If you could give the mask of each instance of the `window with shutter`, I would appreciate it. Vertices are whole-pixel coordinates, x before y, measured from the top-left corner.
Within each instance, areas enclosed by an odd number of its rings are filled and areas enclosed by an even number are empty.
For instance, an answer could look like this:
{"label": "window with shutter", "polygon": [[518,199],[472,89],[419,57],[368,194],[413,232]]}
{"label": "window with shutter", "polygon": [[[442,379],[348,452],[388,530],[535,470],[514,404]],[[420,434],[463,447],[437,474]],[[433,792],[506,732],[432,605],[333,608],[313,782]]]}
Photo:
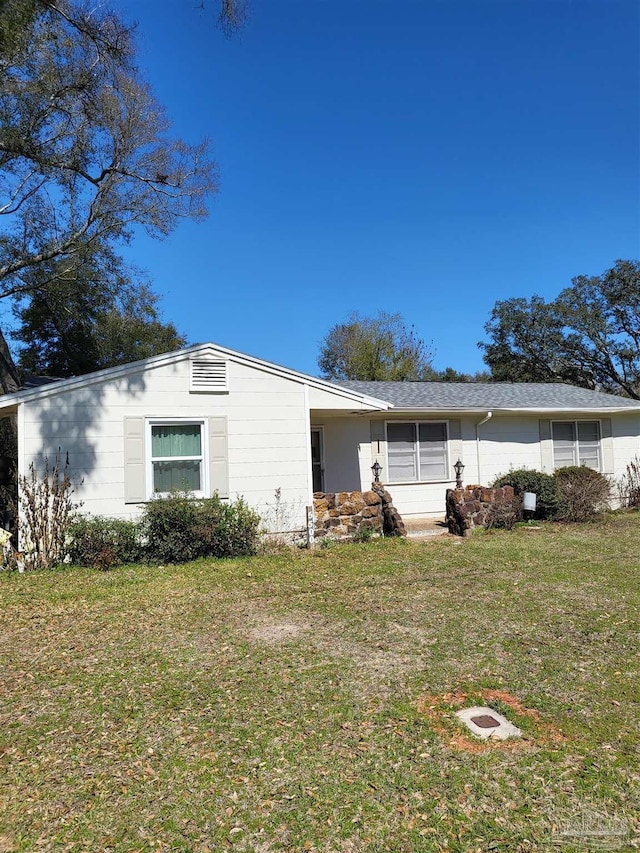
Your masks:
{"label": "window with shutter", "polygon": [[553,451],[554,468],[578,465],[584,465],[598,471],[602,471],[601,436],[600,423],[596,421],[561,421],[552,423]]}
{"label": "window with shutter", "polygon": [[449,478],[448,439],[446,422],[387,422],[387,433],[388,475],[390,483],[444,481]]}
{"label": "window with shutter", "polygon": [[147,430],[147,462],[150,495],[167,494],[177,490],[188,492],[197,497],[204,497],[207,492],[206,445],[205,420],[191,421],[149,420]]}

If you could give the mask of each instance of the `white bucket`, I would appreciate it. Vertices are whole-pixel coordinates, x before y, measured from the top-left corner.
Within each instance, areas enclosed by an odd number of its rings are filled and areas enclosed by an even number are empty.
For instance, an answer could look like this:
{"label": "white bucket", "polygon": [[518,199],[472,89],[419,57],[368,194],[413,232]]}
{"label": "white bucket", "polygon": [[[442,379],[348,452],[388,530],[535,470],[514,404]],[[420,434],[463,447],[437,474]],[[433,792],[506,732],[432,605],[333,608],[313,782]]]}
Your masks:
{"label": "white bucket", "polygon": [[524,492],[522,497],[523,497],[523,511],[535,512],[536,508],[537,497],[535,493],[529,492]]}

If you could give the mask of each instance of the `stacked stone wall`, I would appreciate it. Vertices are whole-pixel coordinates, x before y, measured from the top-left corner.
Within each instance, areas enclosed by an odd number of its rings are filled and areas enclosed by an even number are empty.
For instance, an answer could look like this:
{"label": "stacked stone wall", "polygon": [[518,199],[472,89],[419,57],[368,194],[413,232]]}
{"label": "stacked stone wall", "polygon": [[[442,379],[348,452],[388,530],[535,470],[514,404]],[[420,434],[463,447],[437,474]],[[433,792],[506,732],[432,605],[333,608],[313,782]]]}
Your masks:
{"label": "stacked stone wall", "polygon": [[459,489],[448,489],[446,493],[446,521],[450,533],[465,536],[475,527],[485,527],[495,523],[497,519],[507,517],[520,518],[522,514],[522,501],[520,496],[515,494],[512,486],[495,487],[485,487],[472,485]]}
{"label": "stacked stone wall", "polygon": [[359,491],[314,494],[314,533],[317,540],[329,536],[336,538],[355,538],[364,530],[368,530],[375,534],[406,536],[402,519],[393,505],[391,495],[379,484],[373,484],[371,490],[363,492]]}

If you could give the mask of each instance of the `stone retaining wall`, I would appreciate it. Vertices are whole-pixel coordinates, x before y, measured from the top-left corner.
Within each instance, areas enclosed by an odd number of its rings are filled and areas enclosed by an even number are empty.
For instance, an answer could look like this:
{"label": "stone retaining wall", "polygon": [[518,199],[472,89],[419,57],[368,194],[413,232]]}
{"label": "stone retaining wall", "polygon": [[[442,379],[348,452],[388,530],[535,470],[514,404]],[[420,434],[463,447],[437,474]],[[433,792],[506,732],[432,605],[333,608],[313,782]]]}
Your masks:
{"label": "stone retaining wall", "polygon": [[336,538],[352,538],[358,536],[361,531],[368,530],[378,535],[383,534],[387,536],[405,536],[406,532],[401,518],[393,504],[391,496],[380,484],[372,484],[371,490],[363,492],[357,491],[330,493],[314,493],[314,532],[316,540],[329,536]]}
{"label": "stone retaining wall", "polygon": [[469,534],[470,530],[475,527],[497,526],[501,521],[514,520],[522,517],[522,501],[520,496],[515,494],[512,486],[495,487],[486,487],[471,485],[460,489],[447,489],[446,496],[446,521],[450,533],[464,536]]}

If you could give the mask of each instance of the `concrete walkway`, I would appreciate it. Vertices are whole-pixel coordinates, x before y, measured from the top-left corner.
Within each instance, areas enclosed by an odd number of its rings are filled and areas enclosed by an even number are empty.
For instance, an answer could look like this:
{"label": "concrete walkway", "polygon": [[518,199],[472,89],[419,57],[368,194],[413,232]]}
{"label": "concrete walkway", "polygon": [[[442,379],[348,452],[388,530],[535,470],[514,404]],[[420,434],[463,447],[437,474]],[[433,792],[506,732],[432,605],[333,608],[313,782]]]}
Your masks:
{"label": "concrete walkway", "polygon": [[443,535],[448,533],[448,529],[443,518],[425,517],[411,517],[403,519],[408,538],[417,539],[425,539]]}

